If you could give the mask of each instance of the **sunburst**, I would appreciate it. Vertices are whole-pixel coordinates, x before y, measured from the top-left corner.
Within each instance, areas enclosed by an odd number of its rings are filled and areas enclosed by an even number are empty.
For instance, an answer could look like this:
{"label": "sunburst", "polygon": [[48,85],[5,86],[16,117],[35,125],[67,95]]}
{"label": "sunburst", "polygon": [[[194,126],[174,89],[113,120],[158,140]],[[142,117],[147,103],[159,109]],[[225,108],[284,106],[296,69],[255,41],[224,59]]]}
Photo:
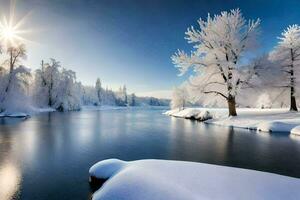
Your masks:
{"label": "sunburst", "polygon": [[24,29],[24,25],[26,21],[26,19],[30,13],[29,13],[23,17],[19,20],[15,20],[15,1],[12,0],[10,10],[9,17],[8,19],[5,15],[0,22],[0,41],[1,45],[8,47],[13,46],[15,46],[19,44],[30,40],[25,39],[24,36],[25,32],[26,33],[30,31]]}

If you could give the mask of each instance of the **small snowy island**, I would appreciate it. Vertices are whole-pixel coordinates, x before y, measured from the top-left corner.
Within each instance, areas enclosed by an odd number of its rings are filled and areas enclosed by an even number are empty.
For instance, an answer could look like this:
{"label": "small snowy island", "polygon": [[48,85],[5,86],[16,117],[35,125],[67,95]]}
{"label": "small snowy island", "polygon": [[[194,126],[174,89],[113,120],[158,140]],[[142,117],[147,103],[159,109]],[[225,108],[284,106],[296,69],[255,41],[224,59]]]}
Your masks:
{"label": "small snowy island", "polygon": [[116,159],[109,159],[97,163],[90,168],[89,173],[91,177],[107,180],[101,188],[93,194],[93,200],[155,200],[159,199],[164,200],[194,200],[221,199],[223,200],[228,199],[232,200],[261,199],[279,200],[286,199],[293,200],[300,199],[300,179],[258,171],[192,162],[159,160],[142,160],[127,162]]}

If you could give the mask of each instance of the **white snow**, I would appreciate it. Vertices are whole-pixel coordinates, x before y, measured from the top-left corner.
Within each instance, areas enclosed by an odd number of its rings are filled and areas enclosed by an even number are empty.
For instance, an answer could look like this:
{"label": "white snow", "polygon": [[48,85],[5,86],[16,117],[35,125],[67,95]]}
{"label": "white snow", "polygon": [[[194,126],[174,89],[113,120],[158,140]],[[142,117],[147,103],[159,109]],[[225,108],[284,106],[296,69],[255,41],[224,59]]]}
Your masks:
{"label": "white snow", "polygon": [[179,161],[153,160],[143,160],[126,162],[115,159],[105,160],[95,164],[90,170],[91,175],[97,175],[99,178],[110,177],[99,190],[94,193],[93,200],[161,200],[219,200],[229,200],[250,200],[254,199],[275,200],[287,199],[292,200],[300,199],[300,179],[269,173],[251,170],[229,167],[198,163]]}
{"label": "white snow", "polygon": [[238,116],[232,117],[227,117],[228,113],[227,109],[205,108],[187,108],[181,111],[177,110],[171,110],[164,113],[171,116],[186,118],[191,118],[191,116],[196,116],[207,111],[213,118],[213,119],[205,121],[205,123],[231,127],[251,129],[268,132],[289,132],[296,126],[300,125],[300,113],[296,112],[289,112],[288,109],[265,109],[243,108],[238,108],[237,110]]}
{"label": "white snow", "polygon": [[205,109],[199,108],[188,108],[184,109],[177,109],[166,111],[164,114],[171,116],[182,118],[194,119],[203,121],[209,119],[210,119],[213,117],[212,112]]}
{"label": "white snow", "polygon": [[17,112],[7,111],[0,113],[0,118],[6,117],[15,118],[22,118],[29,117],[31,115],[44,112],[52,112],[56,111],[55,109],[48,107],[43,108],[29,107],[31,108],[27,110],[29,111],[23,112]]}
{"label": "white snow", "polygon": [[30,116],[28,115],[30,114],[19,112],[15,112],[17,113],[0,113],[0,118],[6,117],[17,118],[22,118]]}
{"label": "white snow", "polygon": [[295,127],[291,130],[291,134],[295,135],[299,135],[300,137],[300,125]]}

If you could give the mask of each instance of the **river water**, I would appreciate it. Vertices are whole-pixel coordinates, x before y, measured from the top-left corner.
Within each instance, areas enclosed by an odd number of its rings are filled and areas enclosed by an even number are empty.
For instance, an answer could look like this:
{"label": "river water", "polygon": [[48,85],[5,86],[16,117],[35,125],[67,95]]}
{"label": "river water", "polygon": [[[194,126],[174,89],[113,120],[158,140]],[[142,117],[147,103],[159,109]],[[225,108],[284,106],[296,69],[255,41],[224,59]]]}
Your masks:
{"label": "river water", "polygon": [[285,133],[279,134],[257,133],[252,131],[209,125],[199,122],[169,117],[162,114],[164,109],[120,109],[122,110],[88,111],[61,113],[56,112],[37,115],[23,121],[7,119],[0,120],[0,200],[19,199],[26,200],[89,199],[91,195],[91,190],[88,183],[88,168],[98,161],[109,158],[117,158],[125,160],[147,159],[152,158],[191,161],[253,169],[281,174],[300,178],[300,137],[292,137]]}

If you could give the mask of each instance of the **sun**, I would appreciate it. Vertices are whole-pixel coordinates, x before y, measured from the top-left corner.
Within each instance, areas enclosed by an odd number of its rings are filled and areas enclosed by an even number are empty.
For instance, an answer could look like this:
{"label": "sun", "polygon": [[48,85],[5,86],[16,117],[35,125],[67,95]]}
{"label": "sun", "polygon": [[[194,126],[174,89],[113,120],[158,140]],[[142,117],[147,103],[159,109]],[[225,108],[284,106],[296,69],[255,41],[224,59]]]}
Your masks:
{"label": "sun", "polygon": [[13,27],[9,26],[4,26],[0,28],[2,29],[1,30],[0,34],[2,39],[7,43],[8,42],[13,43],[17,42],[15,41],[17,38],[17,33]]}
{"label": "sun", "polygon": [[0,20],[0,41],[2,45],[7,46],[14,46],[18,44],[23,42],[26,39],[22,37],[21,34],[23,32],[21,28],[20,30],[19,22],[18,22],[14,24],[12,19],[11,19],[8,21],[5,16],[1,22]]}
{"label": "sun", "polygon": [[26,30],[24,29],[24,25],[28,16],[29,16],[30,12],[18,20],[15,19],[15,1],[11,0],[11,6],[10,10],[9,17],[3,16],[0,20],[0,45],[7,47],[15,46],[26,41],[30,41],[25,39],[23,35],[26,33],[31,32],[30,30]]}

